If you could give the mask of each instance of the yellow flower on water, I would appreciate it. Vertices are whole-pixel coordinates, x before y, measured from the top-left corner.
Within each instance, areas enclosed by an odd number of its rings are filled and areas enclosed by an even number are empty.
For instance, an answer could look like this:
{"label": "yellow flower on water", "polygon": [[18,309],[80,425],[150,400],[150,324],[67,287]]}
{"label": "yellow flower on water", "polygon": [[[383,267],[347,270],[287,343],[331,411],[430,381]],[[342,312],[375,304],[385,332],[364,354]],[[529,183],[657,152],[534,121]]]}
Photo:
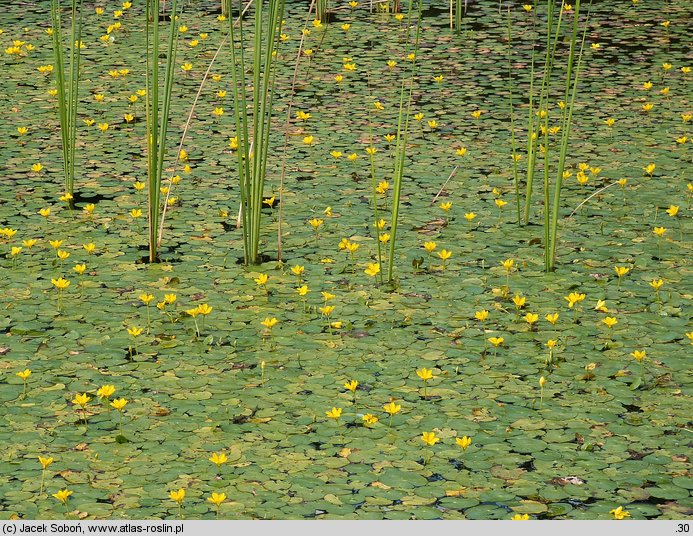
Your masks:
{"label": "yellow flower on water", "polygon": [[479,119],[482,113],[482,111],[481,110],[477,110],[473,112],[472,111],[471,116],[475,119]]}
{"label": "yellow flower on water", "polygon": [[182,503],[185,497],[185,489],[182,488],[177,491],[171,491],[169,494],[169,498],[174,501],[180,506]]}
{"label": "yellow flower on water", "polygon": [[529,13],[533,8],[533,5],[529,4],[524,4],[523,7],[524,10]]}
{"label": "yellow flower on water", "polygon": [[314,230],[316,230],[321,226],[323,225],[324,221],[318,218],[314,218],[308,221],[308,222]]}
{"label": "yellow flower on water", "polygon": [[374,277],[380,272],[380,265],[377,263],[369,263],[367,268],[363,271],[369,276]]}
{"label": "yellow flower on water", "polygon": [[57,257],[61,260],[66,260],[70,255],[70,253],[66,251],[62,250],[57,250],[56,255],[57,253]]}
{"label": "yellow flower on water", "polygon": [[73,404],[81,406],[82,408],[86,407],[86,406],[91,399],[86,393],[82,394],[76,394],[73,400],[72,401]]}
{"label": "yellow flower on water", "polygon": [[375,424],[379,421],[378,417],[369,413],[362,416],[362,419],[365,425],[370,426],[374,425]]}
{"label": "yellow flower on water", "polygon": [[631,355],[636,361],[640,363],[646,356],[646,352],[645,350],[639,351],[640,350],[636,350],[631,353]]}
{"label": "yellow flower on water", "polygon": [[62,291],[69,287],[70,283],[71,282],[61,277],[57,279],[51,279],[51,283],[58,289]]}
{"label": "yellow flower on water", "polygon": [[225,453],[221,452],[222,453],[213,453],[209,459],[209,461],[213,463],[218,467],[219,467],[228,461],[228,457]]}
{"label": "yellow flower on water", "polygon": [[154,297],[153,295],[144,293],[138,296],[139,300],[142,301],[143,304],[148,305],[153,301]]}
{"label": "yellow flower on water", "polygon": [[547,380],[546,379],[544,376],[541,376],[539,380],[539,384],[542,389],[545,385]]}
{"label": "yellow flower on water", "polygon": [[613,517],[614,519],[618,520],[622,520],[625,518],[630,517],[630,513],[621,506],[618,507],[614,509],[613,509],[609,512]]}
{"label": "yellow flower on water", "polygon": [[37,173],[42,171],[44,168],[44,166],[40,163],[36,163],[31,166],[32,171],[37,172]]}
{"label": "yellow flower on water", "polygon": [[127,329],[127,331],[131,336],[136,337],[140,335],[143,331],[143,329],[135,326],[132,327]]}
{"label": "yellow flower on water", "polygon": [[384,411],[391,415],[398,414],[401,410],[401,405],[395,404],[394,402],[390,402],[390,403],[383,406]]}
{"label": "yellow flower on water", "polygon": [[135,219],[141,217],[142,215],[142,210],[140,209],[131,209],[130,213],[131,217]]}
{"label": "yellow flower on water", "polygon": [[427,381],[433,378],[433,374],[431,369],[430,369],[423,368],[416,371],[417,376],[424,381]]}
{"label": "yellow flower on water", "polygon": [[653,280],[649,283],[652,288],[657,291],[663,286],[664,282],[662,279],[657,279],[659,280]]}
{"label": "yellow flower on water", "polygon": [[227,497],[225,493],[219,493],[213,492],[207,499],[207,501],[213,504],[218,507],[225,501]]}
{"label": "yellow flower on water", "polygon": [[524,317],[525,321],[532,325],[538,321],[539,316],[538,314],[530,313],[528,312]]}
{"label": "yellow flower on water", "polygon": [[554,326],[559,317],[559,313],[551,313],[553,314],[548,314],[545,316],[546,320],[552,324]]}
{"label": "yellow flower on water", "polygon": [[334,311],[335,307],[336,306],[326,306],[328,305],[321,307],[318,309],[320,313],[324,316],[329,316]]}
{"label": "yellow flower on water", "polygon": [[271,330],[278,322],[278,319],[273,317],[272,318],[266,317],[261,323],[262,325]]}
{"label": "yellow flower on water", "polygon": [[618,323],[618,320],[614,317],[606,317],[601,321],[609,328],[611,328]]}
{"label": "yellow flower on water", "polygon": [[350,380],[344,384],[344,388],[354,393],[359,383],[357,380]]}
{"label": "yellow flower on water", "polygon": [[41,465],[44,470],[46,469],[53,463],[54,459],[51,457],[46,457],[38,456],[38,459]]}
{"label": "yellow flower on water", "polygon": [[301,296],[306,296],[309,291],[309,287],[307,285],[303,285],[300,287],[296,288],[297,293]]}
{"label": "yellow flower on water", "polygon": [[476,215],[474,212],[470,212],[464,214],[465,219],[470,222],[475,219]]}
{"label": "yellow flower on water", "polygon": [[326,291],[322,291],[321,294],[322,295],[325,302],[327,302],[335,298],[336,297],[335,295],[331,293]]}
{"label": "yellow flower on water", "polygon": [[181,69],[186,72],[190,71],[193,67],[192,63],[187,62],[181,65]]}
{"label": "yellow flower on water", "polygon": [[673,217],[677,216],[677,215],[679,211],[679,206],[674,205],[670,205],[670,206],[666,211],[669,216]]}
{"label": "yellow flower on water", "polygon": [[428,445],[428,446],[432,446],[439,441],[440,441],[440,437],[436,437],[435,432],[423,432],[421,437],[422,441]]}
{"label": "yellow flower on water", "polygon": [[481,310],[475,312],[475,319],[476,319],[483,322],[487,319],[489,315],[489,311],[487,310]]}
{"label": "yellow flower on water", "polygon": [[438,253],[438,257],[445,261],[452,257],[452,252],[449,251],[445,249],[444,249],[439,252]]}
{"label": "yellow flower on water", "polygon": [[546,346],[550,349],[552,349],[556,347],[558,341],[554,339],[550,339],[546,342]]}
{"label": "yellow flower on water", "polygon": [[111,385],[104,385],[98,389],[96,394],[100,399],[105,398],[109,399],[108,398],[114,394],[116,390],[115,386]]}
{"label": "yellow flower on water", "polygon": [[564,298],[568,303],[569,308],[573,308],[574,306],[582,301],[586,298],[585,294],[575,292],[571,292],[569,295]]}
{"label": "yellow flower on water", "polygon": [[597,301],[597,303],[594,309],[598,311],[606,313],[608,312],[608,308],[606,306],[606,301],[601,299]]}
{"label": "yellow flower on water", "polygon": [[268,281],[269,277],[267,274],[259,274],[257,278],[254,279],[257,285],[261,286],[265,285]]}
{"label": "yellow flower on water", "polygon": [[54,497],[64,505],[66,505],[69,498],[73,493],[73,492],[67,489],[63,489],[52,495]]}
{"label": "yellow flower on water", "polygon": [[526,303],[526,298],[523,296],[515,295],[512,300],[515,305],[517,309],[524,307]]}
{"label": "yellow flower on water", "polygon": [[501,262],[501,265],[505,268],[507,272],[511,272],[512,269],[514,265],[514,259],[508,259]]}
{"label": "yellow flower on water", "polygon": [[16,373],[16,376],[20,377],[25,383],[33,371],[29,370],[28,368],[24,370]]}
{"label": "yellow flower on water", "polygon": [[435,250],[437,245],[435,242],[429,241],[430,242],[426,242],[423,244],[424,248],[429,254]]}
{"label": "yellow flower on water", "polygon": [[452,206],[452,203],[450,202],[440,203],[440,207],[443,211],[448,212]]}
{"label": "yellow flower on water", "polygon": [[504,338],[502,337],[492,337],[488,338],[488,340],[494,347],[498,347],[504,343]]}
{"label": "yellow flower on water", "polygon": [[210,314],[213,309],[214,308],[205,303],[204,303],[197,306],[197,310],[199,314],[206,315]]}
{"label": "yellow flower on water", "polygon": [[21,247],[12,247],[10,253],[11,256],[14,257],[18,256],[21,252],[23,248]]}
{"label": "yellow flower on water", "polygon": [[656,164],[652,163],[650,163],[650,164],[643,168],[643,169],[647,175],[652,176],[656,168]]}
{"label": "yellow flower on water", "polygon": [[510,519],[513,520],[529,520],[529,514],[521,514],[517,513]]}
{"label": "yellow flower on water", "polygon": [[460,438],[456,438],[456,444],[465,451],[472,443],[472,439],[469,436],[464,436]]}
{"label": "yellow flower on water", "polygon": [[667,229],[663,227],[655,227],[653,231],[654,234],[660,237],[664,235],[667,231]]}
{"label": "yellow flower on water", "polygon": [[330,410],[326,412],[326,416],[329,418],[337,420],[341,417],[342,412],[342,408],[338,408],[334,407]]}
{"label": "yellow flower on water", "polygon": [[499,198],[494,201],[497,207],[501,208],[507,204],[508,203]]}
{"label": "yellow flower on water", "polygon": [[118,411],[122,411],[127,404],[128,402],[125,398],[121,398],[119,399],[115,399],[110,405],[115,409]]}
{"label": "yellow flower on water", "polygon": [[615,266],[614,268],[616,275],[620,278],[629,273],[630,269],[630,268],[622,266]]}

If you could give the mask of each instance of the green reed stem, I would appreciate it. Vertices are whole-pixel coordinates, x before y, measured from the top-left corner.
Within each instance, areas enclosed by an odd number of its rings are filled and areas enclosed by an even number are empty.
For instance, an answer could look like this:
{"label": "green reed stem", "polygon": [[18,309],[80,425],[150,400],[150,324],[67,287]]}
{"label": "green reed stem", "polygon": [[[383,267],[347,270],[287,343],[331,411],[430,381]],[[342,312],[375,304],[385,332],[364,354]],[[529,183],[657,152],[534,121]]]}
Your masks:
{"label": "green reed stem", "polygon": [[[82,30],[82,0],[72,0],[71,7],[70,51],[67,81],[65,70],[65,50],[62,37],[61,18],[61,5],[60,0],[51,0],[52,43],[55,65],[54,69],[58,94],[58,108],[63,158],[64,186],[65,193],[73,194],[75,175],[76,130],[76,124],[80,76],[79,71],[81,53],[80,49]],[[73,200],[68,204],[72,208]]]}

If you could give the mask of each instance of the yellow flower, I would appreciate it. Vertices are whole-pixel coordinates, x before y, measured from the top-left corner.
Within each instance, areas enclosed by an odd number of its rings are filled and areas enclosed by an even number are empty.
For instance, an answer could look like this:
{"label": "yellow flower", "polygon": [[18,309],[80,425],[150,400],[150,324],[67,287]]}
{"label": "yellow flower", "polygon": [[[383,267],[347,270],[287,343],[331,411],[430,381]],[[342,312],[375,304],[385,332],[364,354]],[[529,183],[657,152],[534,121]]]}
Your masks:
{"label": "yellow flower", "polygon": [[489,311],[487,310],[483,310],[479,311],[475,311],[475,318],[476,319],[483,322],[487,319],[489,315]]}
{"label": "yellow flower", "polygon": [[637,350],[631,353],[631,355],[636,361],[640,363],[646,356],[646,351],[644,350],[641,351]]}
{"label": "yellow flower", "polygon": [[335,298],[335,295],[329,292],[325,291],[321,292],[321,294],[325,302],[327,302]]}
{"label": "yellow flower", "polygon": [[401,410],[401,405],[395,404],[394,402],[390,402],[390,403],[383,406],[384,411],[391,415],[398,414]]}
{"label": "yellow flower", "polygon": [[594,309],[598,311],[606,313],[608,312],[608,308],[606,306],[606,301],[604,300],[598,300],[596,305]]}
{"label": "yellow flower", "polygon": [[326,306],[328,305],[321,307],[318,309],[321,314],[325,316],[329,316],[334,310],[336,306]]}
{"label": "yellow flower", "polygon": [[424,115],[421,111],[413,116],[414,119],[418,121],[422,121],[424,117]]}
{"label": "yellow flower", "polygon": [[213,463],[218,467],[219,467],[228,461],[228,458],[226,454],[222,452],[223,453],[213,453],[209,459],[209,461]]}
{"label": "yellow flower", "polygon": [[21,247],[12,247],[10,253],[12,257],[16,257],[21,252],[23,248]]}
{"label": "yellow flower", "polygon": [[53,463],[54,459],[51,457],[47,457],[45,458],[41,456],[38,456],[38,459],[41,465],[44,470],[46,469]]}
{"label": "yellow flower", "polygon": [[82,394],[76,394],[73,400],[72,401],[73,404],[81,406],[82,408],[86,407],[86,406],[91,399],[86,393]]}
{"label": "yellow flower", "polygon": [[614,317],[605,317],[602,321],[608,328],[612,328],[614,325],[618,323],[617,319]]}
{"label": "yellow flower", "polygon": [[539,315],[538,314],[530,313],[528,312],[524,317],[525,320],[531,325],[537,322],[539,317]]}
{"label": "yellow flower", "polygon": [[569,295],[564,298],[568,303],[569,308],[573,308],[574,306],[575,305],[579,303],[585,299],[586,295],[581,293],[571,292]]}
{"label": "yellow flower", "polygon": [[190,71],[193,67],[192,63],[187,62],[182,65],[181,64],[181,69],[186,72]]}
{"label": "yellow flower", "polygon": [[463,147],[461,147],[455,150],[457,155],[462,157],[466,155],[467,151],[467,148]]}
{"label": "yellow flower", "polygon": [[57,257],[61,260],[66,260],[70,255],[70,253],[66,251],[62,250],[57,250]]}
{"label": "yellow flower", "polygon": [[227,497],[225,493],[219,493],[213,492],[210,497],[207,498],[207,501],[213,504],[218,507],[225,501]]}
{"label": "yellow flower", "polygon": [[448,212],[452,206],[452,203],[450,202],[440,203],[440,207],[443,211]]}
{"label": "yellow flower", "polygon": [[679,210],[679,206],[673,205],[671,205],[666,211],[669,216],[674,217],[678,214]]}
{"label": "yellow flower", "polygon": [[516,295],[515,295],[512,300],[515,305],[517,309],[524,307],[526,303],[526,298],[522,296]]}
{"label": "yellow flower", "polygon": [[205,303],[204,303],[197,306],[197,310],[199,314],[206,315],[210,314],[213,309],[214,308]]}
{"label": "yellow flower", "polygon": [[472,442],[471,438],[467,436],[464,436],[460,438],[456,438],[456,443],[461,449],[465,450],[470,446]]}
{"label": "yellow flower", "polygon": [[223,107],[215,107],[212,113],[217,117],[219,117],[223,115],[224,114],[224,110]]}
{"label": "yellow flower", "polygon": [[650,163],[650,164],[643,168],[643,169],[647,175],[652,176],[654,171],[656,168],[656,164],[652,163]]}
{"label": "yellow flower", "polygon": [[307,285],[303,285],[303,286],[296,288],[297,293],[301,296],[306,296],[309,291],[309,287]]}
{"label": "yellow flower", "polygon": [[176,502],[180,506],[182,503],[185,497],[185,489],[182,488],[177,491],[171,491],[169,494],[170,499],[171,499]]}
{"label": "yellow flower", "polygon": [[510,519],[513,520],[529,520],[529,514],[521,514],[517,513]]}
{"label": "yellow flower", "polygon": [[326,412],[326,416],[332,419],[338,420],[341,416],[342,412],[342,408],[338,408],[334,407],[330,410]]}
{"label": "yellow flower", "polygon": [[143,331],[143,329],[135,326],[132,327],[127,329],[127,331],[131,336],[136,337],[140,335]]}
{"label": "yellow flower", "polygon": [[310,135],[303,137],[303,143],[307,145],[312,145],[314,140],[314,136]]}
{"label": "yellow flower", "polygon": [[539,384],[542,389],[545,385],[547,380],[546,379],[544,376],[541,376],[539,380]]}
{"label": "yellow flower", "polygon": [[649,283],[651,287],[657,291],[663,286],[664,282],[662,279],[657,279],[659,280],[653,280]]}
{"label": "yellow flower", "polygon": [[277,319],[273,317],[272,318],[266,317],[261,323],[262,325],[271,330],[278,322],[278,319]]}
{"label": "yellow flower", "polygon": [[176,302],[177,298],[176,294],[170,293],[172,294],[165,294],[164,299],[164,303],[167,304],[173,304]]}
{"label": "yellow flower", "polygon": [[445,249],[444,249],[439,252],[438,253],[439,258],[440,258],[444,261],[448,260],[452,255],[452,252],[449,251]]}
{"label": "yellow flower", "polygon": [[259,274],[257,278],[254,279],[257,285],[261,286],[265,285],[268,281],[269,277],[267,274]]}
{"label": "yellow flower", "polygon": [[357,380],[350,380],[344,384],[344,388],[354,393],[359,383]]}
{"label": "yellow flower", "polygon": [[507,272],[510,272],[512,269],[514,265],[514,259],[508,259],[501,262],[502,266],[506,269]]}
{"label": "yellow flower", "polygon": [[36,163],[31,166],[32,171],[37,172],[37,173],[42,171],[44,168],[44,166],[40,163]]}
{"label": "yellow flower", "polygon": [[104,385],[98,389],[96,394],[100,399],[104,398],[108,398],[114,394],[116,390],[115,386],[111,385]]}
{"label": "yellow flower", "polygon": [[143,304],[148,305],[153,301],[154,297],[153,295],[144,293],[138,296],[139,300],[142,301]]}
{"label": "yellow flower", "polygon": [[621,266],[616,266],[614,267],[616,275],[620,278],[627,274],[630,270],[630,268]]}
{"label": "yellow flower", "polygon": [[437,128],[438,124],[436,120],[428,120],[427,123],[430,128],[433,129]]}
{"label": "yellow flower", "polygon": [[346,23],[345,23],[341,25],[341,29],[344,31],[348,31],[350,29],[351,25],[352,24]]}
{"label": "yellow flower", "polygon": [[433,374],[431,369],[422,368],[422,369],[416,371],[417,376],[424,381],[427,381],[433,378]]}
{"label": "yellow flower", "polygon": [[479,119],[482,113],[482,111],[481,110],[477,110],[473,112],[472,111],[471,116],[475,119]]}
{"label": "yellow flower", "polygon": [[465,213],[465,215],[464,216],[466,220],[470,222],[475,219],[476,215],[474,212],[469,212],[471,213]]}
{"label": "yellow flower", "polygon": [[663,227],[655,227],[653,231],[654,234],[660,237],[664,235],[666,233],[667,229]]}
{"label": "yellow flower", "polygon": [[25,382],[26,382],[32,372],[29,368],[24,370],[16,373],[16,375],[20,378]]}
{"label": "yellow flower", "polygon": [[314,218],[308,221],[308,223],[316,230],[321,226],[323,225],[324,221],[318,218]]}
{"label": "yellow flower", "polygon": [[375,424],[379,421],[378,417],[369,413],[362,416],[362,419],[365,425],[370,426]]}
{"label": "yellow flower", "polygon": [[27,239],[22,242],[24,246],[30,249],[37,243],[37,240],[35,239]]}
{"label": "yellow flower", "polygon": [[70,283],[71,282],[61,277],[57,278],[59,279],[51,279],[51,283],[57,288],[62,291],[69,287]]}
{"label": "yellow flower", "polygon": [[524,10],[529,13],[533,8],[533,5],[528,4],[524,4],[523,7]]}
{"label": "yellow flower", "polygon": [[91,243],[87,243],[89,244],[83,244],[83,247],[88,254],[92,254],[95,250],[95,244]]}
{"label": "yellow flower", "polygon": [[500,209],[508,203],[501,199],[495,199],[495,203]]}
{"label": "yellow flower", "polygon": [[69,498],[73,493],[73,492],[67,489],[63,489],[52,495],[54,497],[64,505],[66,505]]}
{"label": "yellow flower", "polygon": [[369,263],[367,268],[363,271],[369,276],[374,277],[380,272],[380,265],[377,263]]}
{"label": "yellow flower", "polygon": [[625,518],[630,517],[630,513],[621,506],[618,507],[614,509],[613,509],[609,512],[613,517],[614,519],[618,520],[622,520]]}
{"label": "yellow flower", "polygon": [[501,337],[492,337],[487,340],[495,347],[497,347],[503,344],[505,338]]}
{"label": "yellow flower", "polygon": [[125,406],[126,406],[128,402],[125,398],[121,398],[119,399],[115,399],[110,405],[115,409],[118,411],[122,411]]}
{"label": "yellow flower", "polygon": [[102,132],[106,132],[109,128],[109,124],[107,123],[99,123],[97,126]]}
{"label": "yellow flower", "polygon": [[546,344],[546,346],[550,349],[554,349],[557,344],[558,341],[553,339],[549,339]]}
{"label": "yellow flower", "polygon": [[141,217],[142,215],[142,210],[140,209],[132,209],[130,212],[131,217],[135,219]]}
{"label": "yellow flower", "polygon": [[424,246],[425,249],[429,254],[435,250],[437,245],[435,242],[429,241],[430,242],[425,242],[423,246]]}
{"label": "yellow flower", "polygon": [[428,445],[428,446],[432,446],[439,441],[440,441],[440,438],[436,437],[435,432],[423,432],[421,437],[422,441]]}

